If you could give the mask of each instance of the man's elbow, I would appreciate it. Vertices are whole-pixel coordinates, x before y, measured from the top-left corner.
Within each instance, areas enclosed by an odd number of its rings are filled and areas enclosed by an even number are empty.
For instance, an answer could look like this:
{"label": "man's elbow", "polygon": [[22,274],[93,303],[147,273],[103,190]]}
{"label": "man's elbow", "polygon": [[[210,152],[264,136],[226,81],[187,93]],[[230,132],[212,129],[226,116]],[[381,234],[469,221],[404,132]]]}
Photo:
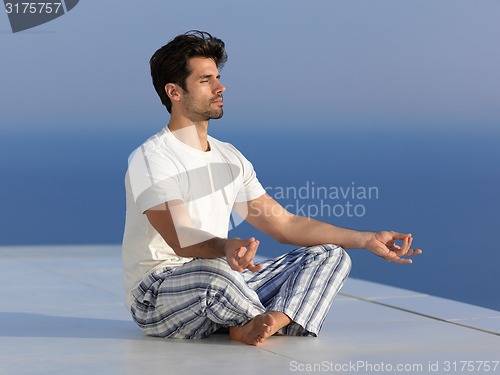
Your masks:
{"label": "man's elbow", "polygon": [[272,230],[270,234],[275,240],[281,244],[293,244],[293,241],[291,237],[293,237],[293,231],[292,227],[294,215],[288,214],[286,220],[281,221],[278,225],[274,225]]}
{"label": "man's elbow", "polygon": [[182,248],[177,246],[170,246],[174,252],[177,256],[185,258],[189,258],[190,256],[186,250],[186,248]]}
{"label": "man's elbow", "polygon": [[278,232],[272,236],[278,243],[287,245],[292,243],[286,235],[281,231],[279,232]]}
{"label": "man's elbow", "polygon": [[277,239],[277,242],[281,244],[288,245],[292,244],[292,242],[285,238],[279,238],[281,239]]}

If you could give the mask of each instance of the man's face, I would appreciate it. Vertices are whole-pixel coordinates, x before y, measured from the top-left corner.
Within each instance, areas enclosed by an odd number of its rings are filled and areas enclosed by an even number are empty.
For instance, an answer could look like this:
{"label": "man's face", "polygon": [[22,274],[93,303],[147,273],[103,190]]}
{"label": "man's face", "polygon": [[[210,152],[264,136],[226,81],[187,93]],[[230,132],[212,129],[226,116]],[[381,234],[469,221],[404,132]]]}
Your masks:
{"label": "man's face", "polygon": [[188,116],[193,122],[198,121],[206,121],[212,119],[217,119],[223,117],[223,99],[222,95],[226,88],[220,83],[220,75],[215,62],[211,59],[199,57],[194,57],[189,60],[189,66],[191,73],[186,80],[186,91],[182,92],[183,104]]}

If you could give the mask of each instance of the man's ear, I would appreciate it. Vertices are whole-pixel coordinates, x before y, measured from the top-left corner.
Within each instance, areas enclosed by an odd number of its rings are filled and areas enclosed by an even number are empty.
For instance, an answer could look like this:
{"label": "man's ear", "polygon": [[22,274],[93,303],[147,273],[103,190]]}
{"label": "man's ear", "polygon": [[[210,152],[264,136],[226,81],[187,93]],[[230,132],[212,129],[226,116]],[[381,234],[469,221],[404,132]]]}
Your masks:
{"label": "man's ear", "polygon": [[167,83],[165,86],[165,91],[167,95],[171,101],[179,101],[180,99],[180,91],[178,85],[177,85],[173,83]]}

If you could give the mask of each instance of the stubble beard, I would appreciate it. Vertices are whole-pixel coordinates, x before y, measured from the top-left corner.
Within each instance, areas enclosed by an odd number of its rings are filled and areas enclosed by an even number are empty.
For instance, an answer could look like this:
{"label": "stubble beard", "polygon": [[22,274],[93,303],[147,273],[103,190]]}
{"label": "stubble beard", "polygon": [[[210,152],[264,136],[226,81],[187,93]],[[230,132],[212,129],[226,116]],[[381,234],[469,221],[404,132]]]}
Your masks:
{"label": "stubble beard", "polygon": [[220,109],[214,110],[210,110],[205,112],[204,115],[206,116],[207,120],[214,119],[219,119],[223,117],[223,111],[222,106]]}
{"label": "stubble beard", "polygon": [[[201,107],[198,102],[197,104],[190,96],[186,98],[186,107],[189,111],[192,122],[201,121],[207,121],[213,119],[219,119],[223,117],[223,107],[213,108],[199,108]],[[212,105],[213,101],[214,101],[220,98],[216,98],[210,101],[209,106]]]}

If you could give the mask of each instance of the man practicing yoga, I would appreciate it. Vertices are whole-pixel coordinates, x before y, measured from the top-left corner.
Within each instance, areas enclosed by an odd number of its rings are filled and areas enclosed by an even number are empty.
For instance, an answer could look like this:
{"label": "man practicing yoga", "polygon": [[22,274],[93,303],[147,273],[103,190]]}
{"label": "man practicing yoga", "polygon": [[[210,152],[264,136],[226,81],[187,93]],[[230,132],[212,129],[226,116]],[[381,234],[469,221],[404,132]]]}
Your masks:
{"label": "man practicing yoga", "polygon": [[[343,248],[363,248],[389,261],[402,264],[411,263],[410,259],[402,257],[421,253],[420,249],[411,249],[412,235],[389,231],[375,232],[349,230],[288,212],[263,189],[250,162],[233,146],[208,135],[209,120],[223,117],[223,87],[219,72],[227,59],[224,42],[205,32],[191,31],[177,37],[154,53],[150,61],[153,84],[162,102],[170,114],[168,125],[141,145],[130,157],[126,180],[127,206],[123,248],[124,279],[127,295],[127,305],[135,321],[145,334],[159,337],[193,339],[206,337],[220,329],[228,329],[232,339],[256,346],[275,334],[317,336],[334,298],[342,286],[351,268],[351,260]],[[262,232],[271,236],[281,243],[292,244],[300,247],[279,257],[257,264],[254,260],[260,242],[254,238],[228,238],[229,229],[243,219]]]}

